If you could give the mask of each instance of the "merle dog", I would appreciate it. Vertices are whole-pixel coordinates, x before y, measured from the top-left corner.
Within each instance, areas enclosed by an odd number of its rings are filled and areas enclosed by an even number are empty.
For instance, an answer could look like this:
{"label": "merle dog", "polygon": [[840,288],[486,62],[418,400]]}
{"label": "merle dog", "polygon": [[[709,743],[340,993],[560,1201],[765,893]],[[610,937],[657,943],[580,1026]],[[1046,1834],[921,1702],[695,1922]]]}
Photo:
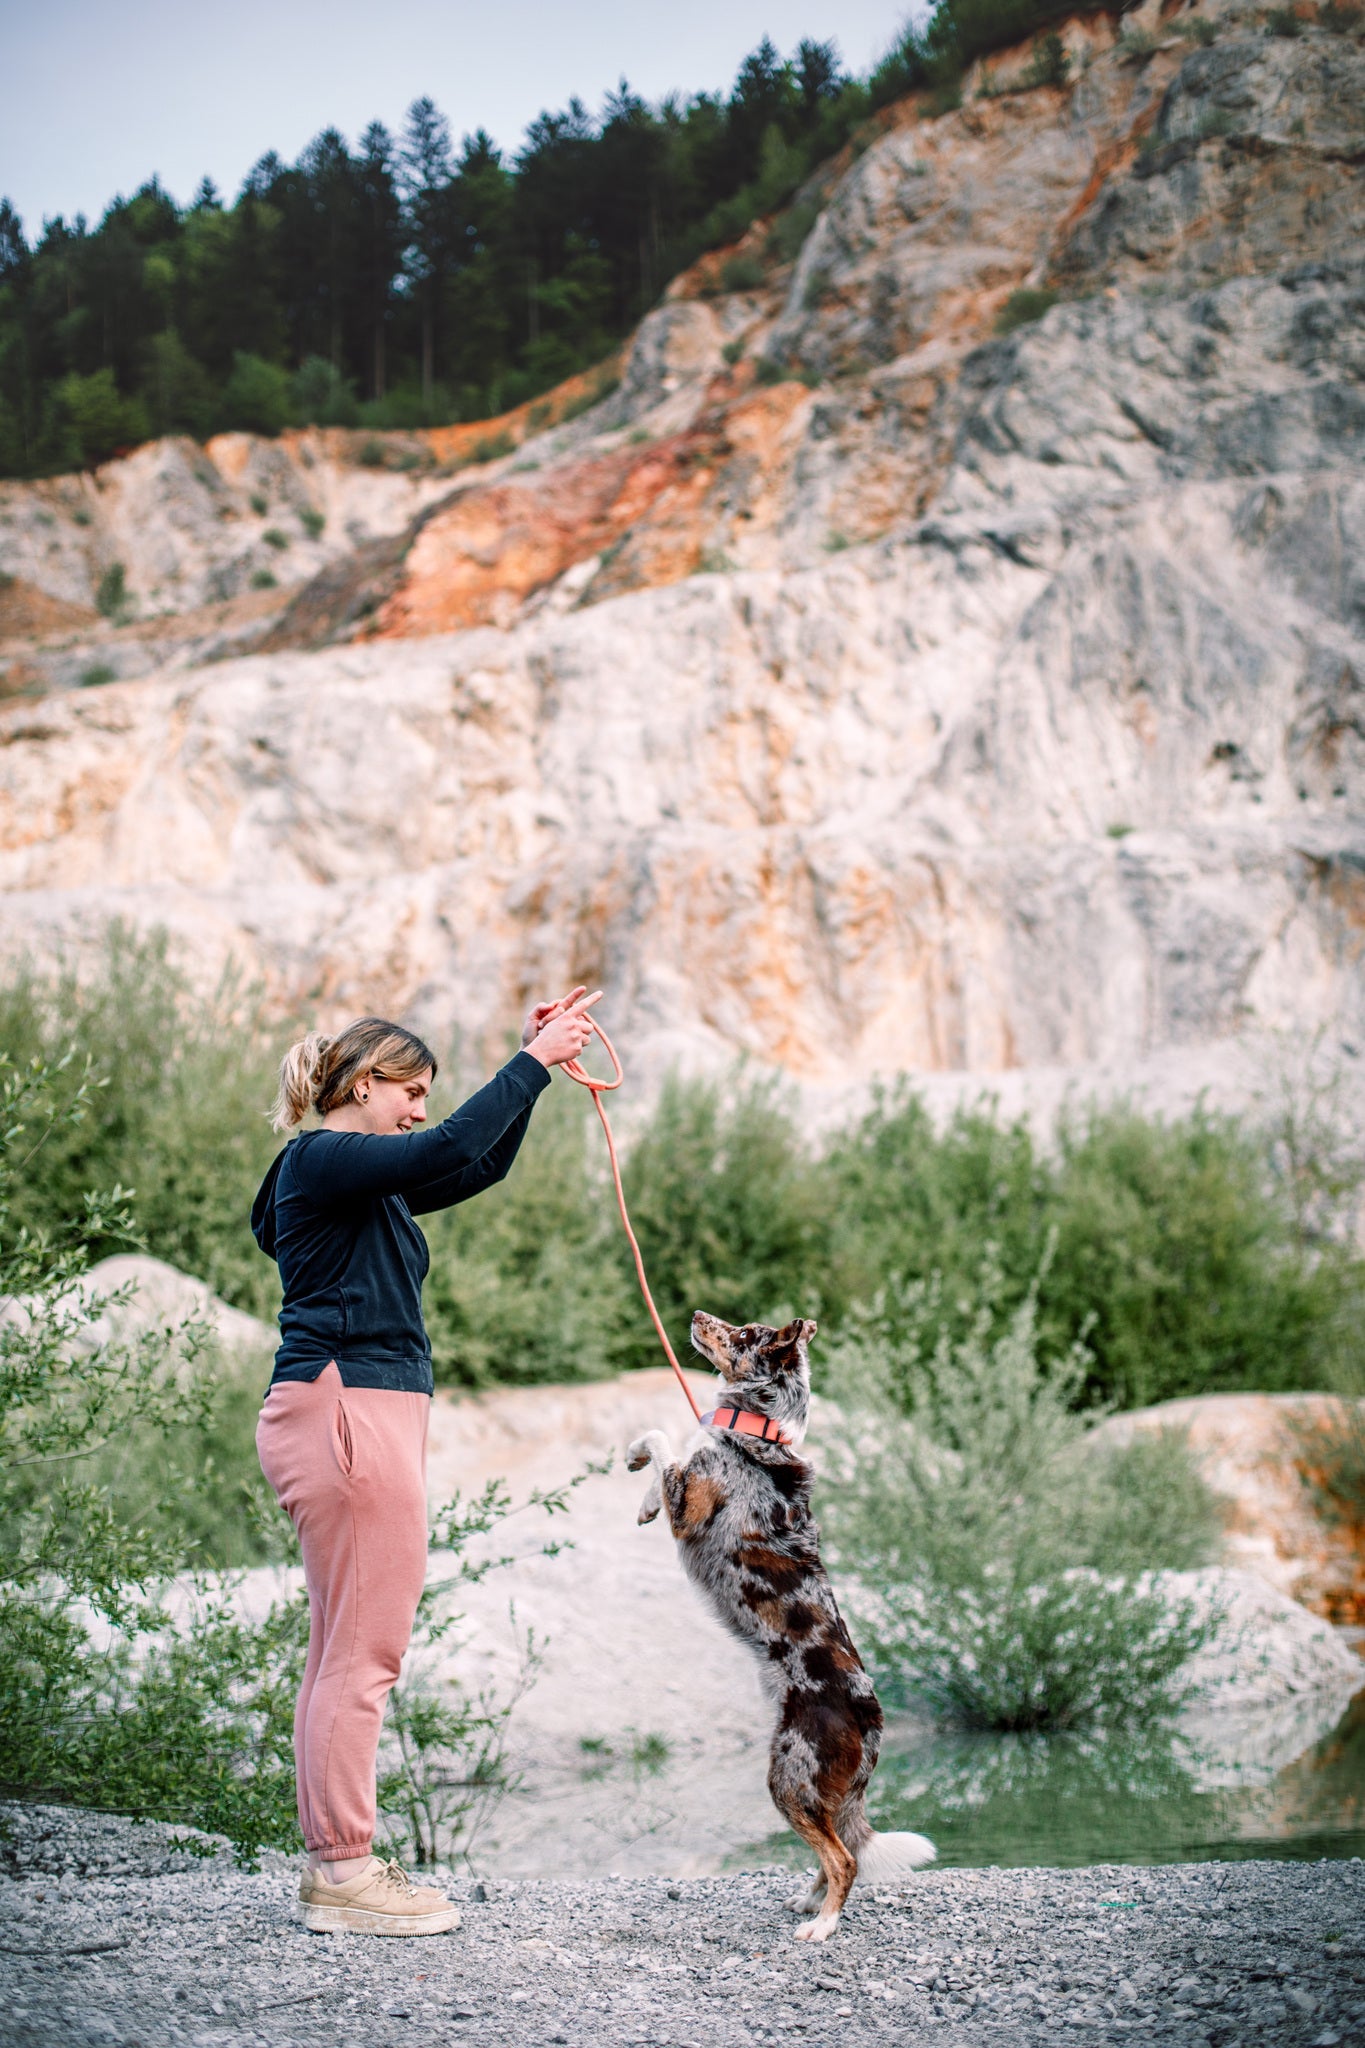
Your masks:
{"label": "merle dog", "polygon": [[816,1323],[801,1319],[780,1330],[756,1324],[736,1328],[700,1311],[692,1318],[692,1345],[724,1380],[727,1404],[715,1409],[685,1465],[674,1462],[664,1433],[652,1430],[629,1446],[628,1469],[654,1464],[654,1477],[638,1518],[644,1524],[665,1510],[685,1570],[726,1627],[761,1658],[761,1680],[778,1709],[767,1782],[776,1807],[819,1858],[820,1873],[809,1896],[792,1902],[794,1909],[815,1915],[797,1929],[799,1938],[824,1941],[833,1931],[856,1878],[889,1879],[934,1859],[934,1846],[919,1834],[874,1834],[865,1814],[865,1791],[878,1757],[883,1718],[875,1692],[841,1616],[818,1551],[818,1529],[809,1509],[811,1470],[795,1452],[805,1433],[809,1403],[808,1343]]}

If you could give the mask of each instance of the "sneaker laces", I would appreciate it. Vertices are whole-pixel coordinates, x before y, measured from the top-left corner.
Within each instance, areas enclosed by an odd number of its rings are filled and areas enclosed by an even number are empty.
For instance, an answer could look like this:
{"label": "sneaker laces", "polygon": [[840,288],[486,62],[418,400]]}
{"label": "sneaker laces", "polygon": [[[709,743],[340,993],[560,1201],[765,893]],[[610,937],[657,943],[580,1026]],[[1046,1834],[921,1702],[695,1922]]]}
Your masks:
{"label": "sneaker laces", "polygon": [[378,1881],[388,1886],[392,1887],[409,1896],[415,1895],[416,1887],[407,1875],[395,1860],[390,1859],[384,1865],[378,1877]]}

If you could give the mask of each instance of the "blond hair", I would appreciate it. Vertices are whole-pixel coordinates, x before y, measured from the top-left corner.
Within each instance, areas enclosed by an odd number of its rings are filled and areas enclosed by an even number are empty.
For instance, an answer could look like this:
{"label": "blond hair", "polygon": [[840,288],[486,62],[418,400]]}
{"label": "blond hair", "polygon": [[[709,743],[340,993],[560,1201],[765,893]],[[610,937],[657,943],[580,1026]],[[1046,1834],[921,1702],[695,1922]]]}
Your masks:
{"label": "blond hair", "polygon": [[359,1082],[369,1075],[386,1080],[411,1080],[429,1069],[434,1077],[437,1070],[436,1057],[418,1036],[398,1025],[374,1016],[355,1020],[334,1038],[313,1031],[289,1048],[281,1064],[279,1087],[270,1115],[274,1130],[286,1130],[300,1123],[311,1108],[324,1116],[353,1098]]}

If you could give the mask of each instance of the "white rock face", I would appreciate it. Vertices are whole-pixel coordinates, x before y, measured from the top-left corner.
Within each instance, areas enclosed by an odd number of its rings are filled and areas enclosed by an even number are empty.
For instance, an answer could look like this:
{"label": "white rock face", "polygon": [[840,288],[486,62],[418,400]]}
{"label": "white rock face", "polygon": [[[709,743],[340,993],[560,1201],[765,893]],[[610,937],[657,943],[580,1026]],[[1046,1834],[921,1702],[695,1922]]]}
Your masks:
{"label": "white rock face", "polygon": [[249,587],[252,575],[268,573],[280,584],[298,583],[365,541],[399,532],[423,506],[450,490],[450,480],[339,461],[336,434],[312,429],[274,441],[242,433],[219,435],[202,448],[186,437],[155,441],[87,476],[34,485],[0,481],[0,555],[6,571],[54,598],[76,606],[93,606],[101,576],[115,561],[123,565],[129,597],[143,612],[179,611],[235,596]]}
{"label": "white rock face", "polygon": [[[835,184],[783,292],[668,303],[645,322],[619,389],[599,411],[522,448],[517,520],[534,497],[563,521],[583,465],[645,449],[605,527],[622,537],[510,607],[508,628],[257,656],[12,705],[0,714],[0,944],[34,948],[93,941],[111,916],[172,927],[207,975],[234,954],[285,1008],[400,1011],[491,1060],[525,999],[582,979],[604,983],[610,1023],[641,1071],[746,1053],[827,1092],[905,1068],[954,1088],[1030,1077],[1246,1087],[1234,1048],[1263,1031],[1324,1032],[1350,1058],[1365,1053],[1365,325],[1365,276],[1350,238],[1365,56],[1340,36],[1267,43],[1257,30],[1198,52],[1172,40],[1146,64],[1101,52],[1075,89],[978,102],[941,121],[894,124]],[[427,488],[388,474],[343,478],[292,445],[272,482],[256,443],[214,454],[239,498],[263,478],[280,504],[331,479],[322,549],[346,526],[393,533]],[[137,574],[199,587],[218,556],[175,553],[184,445],[136,457],[156,559]],[[1086,292],[1005,339],[982,342],[1012,287],[1051,274]],[[819,388],[726,381],[736,346],[805,368]],[[451,575],[476,576],[472,542],[447,535]]]}
{"label": "white rock face", "polygon": [[[1341,729],[1323,698],[1352,667],[1348,629],[1314,615],[1259,549],[1252,574],[1236,558],[1237,486],[1203,485],[1115,511],[1044,568],[1016,558],[979,514],[794,575],[708,577],[500,633],[257,659],[15,707],[3,716],[3,934],[9,946],[95,928],[115,914],[172,926],[209,971],[231,952],[262,974],[280,1003],[405,1010],[490,1050],[526,995],[582,977],[603,981],[627,1044],[654,1054],[748,1052],[817,1082],[903,1068],[998,1073],[1021,1066],[1129,1061],[1265,1024],[1365,1032],[1365,831],[1346,800],[1326,794],[1314,718]],[[1360,801],[1347,735],[1328,770]],[[1329,637],[1342,645],[1335,678],[1317,651]]]}

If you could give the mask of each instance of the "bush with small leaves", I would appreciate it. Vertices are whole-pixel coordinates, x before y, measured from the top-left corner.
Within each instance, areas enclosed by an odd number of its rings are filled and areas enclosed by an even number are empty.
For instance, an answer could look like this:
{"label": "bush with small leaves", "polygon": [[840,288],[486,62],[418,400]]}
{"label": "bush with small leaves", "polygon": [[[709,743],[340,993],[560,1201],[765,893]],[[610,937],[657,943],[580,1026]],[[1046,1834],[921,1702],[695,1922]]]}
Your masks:
{"label": "bush with small leaves", "polygon": [[326,524],[325,514],[310,505],[301,509],[299,513],[300,523],[309,539],[316,540],[321,536]]}
{"label": "bush with small leaves", "polygon": [[761,288],[765,281],[765,271],[761,258],[745,252],[729,257],[722,266],[720,273],[720,287],[723,292],[736,293],[753,291]]}
{"label": "bush with small leaves", "polygon": [[899,1303],[894,1338],[874,1315],[852,1325],[827,1366],[827,1384],[850,1418],[829,1478],[825,1518],[838,1552],[859,1575],[864,1630],[889,1688],[969,1725],[1019,1731],[1121,1721],[1172,1711],[1188,1695],[1184,1667],[1215,1635],[1219,1620],[1150,1580],[1154,1568],[1201,1563],[1217,1551],[1217,1506],[1175,1435],[1129,1452],[1095,1453],[1074,1402],[1089,1363],[1081,1345],[1047,1356],[1040,1343],[1036,1285],[1013,1311],[1003,1311],[1002,1274],[988,1255],[966,1334],[955,1342],[942,1329],[934,1285],[916,1286]]}
{"label": "bush with small leaves", "polygon": [[995,334],[1003,336],[1044,317],[1057,302],[1058,295],[1055,291],[1044,288],[1020,288],[1011,293],[997,317],[995,325]]}
{"label": "bush with small leaves", "polygon": [[1065,86],[1070,73],[1071,60],[1060,35],[1054,29],[1035,41],[1025,81],[1032,86]]}
{"label": "bush with small leaves", "polygon": [[130,601],[126,580],[126,572],[123,563],[115,562],[104,571],[96,591],[96,608],[101,615],[113,622],[118,622],[127,609]]}

